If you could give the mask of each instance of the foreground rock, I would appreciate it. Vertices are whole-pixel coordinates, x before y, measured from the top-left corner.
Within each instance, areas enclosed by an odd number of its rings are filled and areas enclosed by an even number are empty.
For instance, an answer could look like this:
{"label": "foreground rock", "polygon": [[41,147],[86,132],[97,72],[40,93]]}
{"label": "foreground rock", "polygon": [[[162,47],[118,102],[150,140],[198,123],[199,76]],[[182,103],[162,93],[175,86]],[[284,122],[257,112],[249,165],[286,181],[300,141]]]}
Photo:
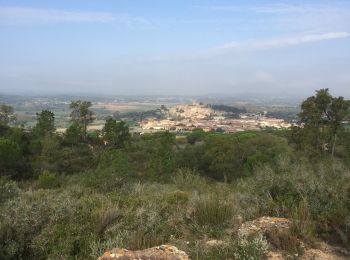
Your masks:
{"label": "foreground rock", "polygon": [[106,252],[100,257],[97,259],[102,260],[135,260],[133,259],[142,260],[189,260],[188,255],[184,252],[178,249],[174,246],[166,245],[160,245],[162,246],[153,247],[148,249],[136,251],[128,251],[130,250],[116,248]]}
{"label": "foreground rock", "polygon": [[270,217],[263,217],[243,223],[238,230],[238,235],[248,236],[256,234],[262,234],[267,239],[271,246],[270,251],[266,253],[265,257],[269,260],[281,260],[286,259],[285,250],[293,244],[303,253],[300,255],[289,256],[288,259],[296,258],[304,260],[314,259],[327,260],[341,260],[350,259],[350,255],[348,252],[344,252],[340,249],[329,245],[325,243],[321,243],[315,248],[309,248],[300,240],[291,234],[292,223],[288,218]]}
{"label": "foreground rock", "polygon": [[[350,259],[350,253],[342,249],[321,242],[314,248],[308,247],[291,232],[292,227],[292,223],[288,218],[268,217],[262,217],[252,221],[248,221],[241,224],[239,228],[235,230],[234,234],[240,236],[249,236],[258,234],[262,234],[268,241],[270,245],[269,252],[266,252],[265,259],[272,260],[295,259],[310,260],[308,259],[335,260],[341,260]],[[117,248],[106,252],[98,260],[185,260],[189,260],[189,256],[184,252],[178,249],[174,246],[166,245],[159,246],[139,251],[132,251]],[[224,240],[209,240],[204,244],[208,247],[218,247],[227,245]],[[288,249],[293,249],[300,253],[291,255],[290,254]]]}
{"label": "foreground rock", "polygon": [[265,234],[267,233],[271,233],[271,231],[276,231],[280,233],[288,233],[290,229],[291,225],[291,221],[290,220],[286,218],[272,217],[262,217],[252,221],[248,221],[242,224],[238,231],[239,236],[240,235],[248,235],[248,236],[259,233]]}
{"label": "foreground rock", "polygon": [[249,236],[256,234],[260,234],[264,235],[269,242],[275,247],[284,249],[286,243],[291,242],[287,240],[291,239],[290,238],[291,222],[288,218],[270,217],[262,217],[251,221],[249,221],[242,224],[238,231],[238,235]]}
{"label": "foreground rock", "polygon": [[304,260],[313,259],[335,260],[343,260],[350,259],[350,252],[347,251],[341,248],[329,245],[327,243],[321,242],[317,244],[316,249],[314,248],[307,249],[301,257],[300,259]]}

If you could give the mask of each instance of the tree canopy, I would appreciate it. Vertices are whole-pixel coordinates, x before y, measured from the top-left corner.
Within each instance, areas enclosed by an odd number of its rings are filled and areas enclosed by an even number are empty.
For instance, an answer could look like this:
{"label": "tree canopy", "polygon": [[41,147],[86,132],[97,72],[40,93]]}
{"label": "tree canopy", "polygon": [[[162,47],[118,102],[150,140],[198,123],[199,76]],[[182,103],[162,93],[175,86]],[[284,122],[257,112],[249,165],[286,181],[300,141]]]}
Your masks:
{"label": "tree canopy", "polygon": [[71,114],[70,114],[72,122],[77,124],[81,127],[82,131],[83,139],[86,139],[87,135],[87,128],[88,124],[93,122],[94,118],[94,114],[90,109],[91,105],[93,104],[89,101],[85,101],[78,100],[70,102],[70,107],[72,110]]}
{"label": "tree canopy", "polygon": [[55,130],[56,129],[54,124],[55,122],[55,117],[53,112],[46,110],[44,110],[39,113],[37,113],[37,123],[35,127],[34,128],[34,133],[37,135],[42,137],[43,136],[53,134]]}
{"label": "tree canopy", "polygon": [[328,89],[319,89],[314,96],[309,97],[301,103],[301,112],[299,115],[302,127],[294,129],[300,132],[299,138],[299,142],[305,145],[313,147],[313,149],[334,155],[336,144],[337,136],[343,129],[342,125],[343,121],[349,119],[350,111],[350,101],[346,100],[342,97],[334,97],[330,94]]}
{"label": "tree canopy", "polygon": [[0,106],[0,124],[8,125],[10,123],[16,120],[16,114],[15,116],[13,107],[8,105],[3,104],[1,105]]}

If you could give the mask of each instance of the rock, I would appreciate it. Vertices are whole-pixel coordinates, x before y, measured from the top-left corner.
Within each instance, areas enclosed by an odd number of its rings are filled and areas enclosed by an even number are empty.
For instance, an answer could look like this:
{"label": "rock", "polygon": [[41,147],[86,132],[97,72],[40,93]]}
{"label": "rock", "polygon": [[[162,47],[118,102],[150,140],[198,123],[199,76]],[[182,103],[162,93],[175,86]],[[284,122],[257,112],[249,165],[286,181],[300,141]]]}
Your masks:
{"label": "rock", "polygon": [[270,217],[262,217],[255,220],[246,222],[242,224],[238,231],[238,235],[243,236],[251,236],[259,233],[265,236],[270,243],[277,248],[282,249],[293,243],[294,244],[299,244],[295,237],[291,236],[290,230],[291,226],[291,222],[288,218]]}
{"label": "rock", "polygon": [[313,259],[332,260],[344,260],[349,259],[348,257],[344,256],[340,256],[332,252],[326,252],[322,251],[319,249],[309,249],[304,252],[300,259],[305,260]]}
{"label": "rock", "polygon": [[253,235],[258,233],[267,234],[265,233],[270,233],[270,231],[289,232],[291,224],[290,220],[286,218],[270,217],[262,217],[251,221],[249,221],[242,224],[238,231],[239,236],[240,235],[244,235],[248,236]]}
{"label": "rock", "polygon": [[266,259],[271,260],[281,260],[285,259],[282,253],[278,252],[268,251],[270,252],[267,252],[265,256],[266,256]]}
{"label": "rock", "polygon": [[343,249],[338,247],[332,246],[324,242],[321,242],[316,245],[316,248],[307,249],[301,257],[300,259],[306,260],[309,259],[313,259],[336,260],[341,260],[350,259],[350,253]]}
{"label": "rock", "polygon": [[104,253],[98,260],[118,260],[116,259],[123,260],[162,260],[189,260],[188,255],[184,252],[178,249],[174,246],[168,245],[160,245],[162,246],[153,247],[148,249],[136,251],[130,251],[125,249],[117,248],[111,250]]}
{"label": "rock", "polygon": [[[350,255],[338,248],[324,243],[319,243],[316,249],[314,248],[307,248],[303,242],[291,234],[291,221],[285,218],[267,217],[262,217],[255,220],[246,222],[242,224],[238,231],[238,235],[249,236],[257,234],[263,234],[272,246],[271,251],[267,252],[265,256],[269,260],[292,259],[300,259],[307,260],[311,259],[330,260],[341,260],[350,259]],[[294,245],[298,247],[298,251],[304,252],[300,255],[289,255],[286,250]]]}
{"label": "rock", "polygon": [[211,247],[214,246],[218,246],[225,245],[226,243],[225,241],[221,240],[210,240],[206,242],[206,245]]}

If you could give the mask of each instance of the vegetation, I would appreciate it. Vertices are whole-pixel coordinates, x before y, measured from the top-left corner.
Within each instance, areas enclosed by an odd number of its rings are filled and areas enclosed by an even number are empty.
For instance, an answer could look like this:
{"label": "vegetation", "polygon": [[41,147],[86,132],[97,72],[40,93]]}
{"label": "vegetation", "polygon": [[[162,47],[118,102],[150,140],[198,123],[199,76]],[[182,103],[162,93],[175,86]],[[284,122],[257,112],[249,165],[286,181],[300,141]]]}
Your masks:
{"label": "vegetation", "polygon": [[13,108],[10,106],[3,104],[0,107],[0,124],[7,125],[15,120],[16,118],[14,114]]}
{"label": "vegetation", "polygon": [[246,111],[247,110],[238,108],[231,106],[218,104],[209,105],[215,110],[217,110],[231,113],[236,114],[242,113],[246,113]]}
{"label": "vegetation", "polygon": [[[84,101],[72,102],[71,125],[64,135],[56,134],[54,130],[54,113],[45,110],[37,114],[37,125],[31,130],[10,126],[6,115],[0,126],[0,259],[95,259],[107,249],[118,247],[139,249],[166,243],[171,243],[188,252],[192,259],[259,259],[269,246],[262,236],[250,237],[237,236],[234,231],[238,228],[237,215],[247,221],[262,216],[274,216],[287,217],[293,220],[293,235],[285,246],[285,250],[295,252],[297,246],[291,242],[301,238],[309,244],[320,238],[347,248],[350,244],[350,131],[345,127],[349,116],[349,101],[331,96],[327,90],[321,90],[303,102],[300,117],[302,125],[287,131],[265,131],[228,134],[195,130],[184,141],[167,132],[144,135],[131,135],[125,122],[108,119],[102,132],[86,132],[87,126],[94,119],[90,109],[91,103]],[[205,242],[210,239],[221,239],[223,243],[209,247]]]}
{"label": "vegetation", "polygon": [[72,108],[71,117],[71,121],[76,125],[80,127],[82,134],[83,139],[85,140],[87,136],[87,125],[92,122],[93,122],[94,118],[93,112],[89,109],[92,105],[92,103],[88,101],[84,101],[78,100],[76,101],[72,101],[70,105],[71,110]]}
{"label": "vegetation", "polygon": [[117,148],[123,148],[130,138],[129,128],[125,122],[121,121],[117,123],[116,120],[112,119],[113,118],[108,118],[103,129],[103,136],[104,140],[108,145],[113,146]]}
{"label": "vegetation", "polygon": [[36,135],[40,137],[44,137],[46,135],[51,135],[53,134],[55,130],[55,126],[54,123],[55,119],[54,115],[51,111],[45,110],[44,109],[41,113],[37,113],[37,123],[33,130],[33,131]]}

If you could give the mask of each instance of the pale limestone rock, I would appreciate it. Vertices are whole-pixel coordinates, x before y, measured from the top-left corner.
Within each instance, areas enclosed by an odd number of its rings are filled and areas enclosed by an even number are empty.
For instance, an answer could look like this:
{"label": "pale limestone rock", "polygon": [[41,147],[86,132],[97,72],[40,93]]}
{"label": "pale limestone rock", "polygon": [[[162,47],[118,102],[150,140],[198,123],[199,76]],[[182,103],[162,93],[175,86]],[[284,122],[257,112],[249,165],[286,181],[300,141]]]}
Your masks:
{"label": "pale limestone rock", "polygon": [[206,245],[211,247],[214,246],[221,246],[226,244],[226,242],[222,240],[210,240],[206,242]]}
{"label": "pale limestone rock", "polygon": [[168,245],[162,245],[160,246],[154,247],[147,249],[135,251],[130,251],[125,249],[117,248],[111,250],[104,253],[98,260],[156,260],[189,260],[188,255],[184,252],[178,249],[174,246]]}

